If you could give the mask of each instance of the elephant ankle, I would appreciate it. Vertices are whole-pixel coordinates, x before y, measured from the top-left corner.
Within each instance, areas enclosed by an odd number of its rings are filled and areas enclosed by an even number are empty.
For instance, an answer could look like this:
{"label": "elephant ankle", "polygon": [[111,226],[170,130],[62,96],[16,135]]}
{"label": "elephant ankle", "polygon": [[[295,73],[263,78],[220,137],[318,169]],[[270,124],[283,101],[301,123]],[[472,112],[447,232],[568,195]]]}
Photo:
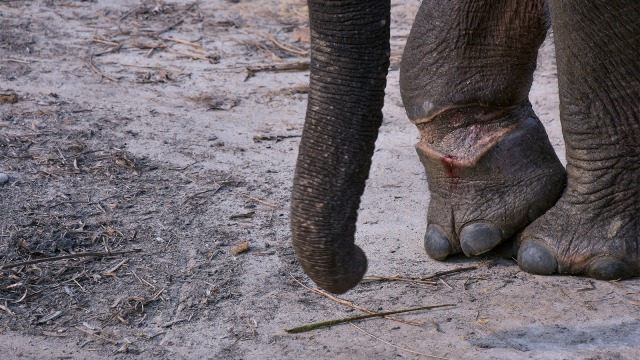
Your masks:
{"label": "elephant ankle", "polygon": [[441,111],[426,122],[416,124],[420,132],[420,141],[416,146],[419,155],[426,158],[437,159],[445,165],[472,166],[488,151],[517,128],[522,127],[525,120],[530,119],[538,121],[529,103],[516,107],[499,108],[476,105],[451,108]]}

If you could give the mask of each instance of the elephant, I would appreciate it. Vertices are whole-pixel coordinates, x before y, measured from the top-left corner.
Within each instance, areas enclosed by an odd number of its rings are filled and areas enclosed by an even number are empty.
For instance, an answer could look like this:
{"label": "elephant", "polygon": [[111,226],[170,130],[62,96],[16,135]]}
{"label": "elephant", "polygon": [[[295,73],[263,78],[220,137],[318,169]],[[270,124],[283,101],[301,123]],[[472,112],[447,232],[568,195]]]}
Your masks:
{"label": "elephant", "polygon": [[[421,133],[416,149],[425,170],[431,197],[424,240],[426,255],[438,261],[457,254],[477,257],[506,242],[513,242],[519,268],[529,273],[578,275],[599,279],[622,279],[640,275],[640,26],[640,2],[633,0],[424,0],[419,9],[402,57],[400,72],[401,97],[408,117]],[[381,122],[390,53],[390,0],[308,0],[311,35],[311,73],[307,111],[295,170],[291,200],[292,245],[302,269],[320,288],[341,294],[356,286],[368,268],[365,254],[354,242],[357,214]],[[566,146],[566,168],[560,163],[528,99],[539,48],[551,28],[554,34],[562,131]]]}

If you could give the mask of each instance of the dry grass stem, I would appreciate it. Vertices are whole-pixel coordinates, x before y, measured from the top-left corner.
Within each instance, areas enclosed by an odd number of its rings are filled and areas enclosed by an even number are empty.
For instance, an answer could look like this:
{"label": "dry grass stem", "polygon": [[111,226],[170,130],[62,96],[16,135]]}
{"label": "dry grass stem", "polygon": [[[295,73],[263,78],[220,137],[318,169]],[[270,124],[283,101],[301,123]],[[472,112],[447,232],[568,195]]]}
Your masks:
{"label": "dry grass stem", "polygon": [[33,62],[35,62],[38,60],[24,60],[9,58],[0,58],[0,62],[13,62],[25,64],[29,64]]}
{"label": "dry grass stem", "polygon": [[137,253],[142,251],[142,249],[131,249],[133,250],[128,250],[108,252],[89,252],[66,255],[33,260],[9,264],[7,264],[0,266],[0,270],[2,270],[16,267],[46,262],[58,261],[58,260],[78,258],[85,257],[110,257],[130,253]]}
{"label": "dry grass stem", "polygon": [[295,71],[305,71],[309,70],[310,66],[310,61],[302,61],[300,62],[293,62],[280,64],[262,65],[252,65],[246,67],[247,75],[247,79],[253,77],[256,73],[261,72],[272,72]]}
{"label": "dry grass stem", "polygon": [[104,44],[111,46],[119,46],[120,44],[111,41],[95,38],[91,41]]}
{"label": "dry grass stem", "polygon": [[453,287],[447,283],[444,279],[439,279],[441,282],[451,290],[453,290]]}
{"label": "dry grass stem", "polygon": [[393,276],[372,276],[363,278],[362,282],[387,281],[401,281],[415,283],[425,285],[435,285],[438,283],[434,281],[428,281],[412,278],[403,277],[399,275],[395,275]]}
{"label": "dry grass stem", "polygon": [[439,278],[443,276],[478,269],[474,266],[469,267],[463,267],[450,270],[446,271],[438,272],[431,275],[425,277],[417,278],[404,277],[399,275],[387,276],[375,276],[365,277],[362,282],[385,281],[402,281],[415,283],[427,285],[436,285],[438,281],[428,281],[431,279]]}
{"label": "dry grass stem", "polygon": [[189,196],[183,201],[182,206],[190,200],[201,195],[207,194],[208,193],[212,193],[210,196],[214,195],[226,185],[229,184],[226,182],[222,182],[217,188],[213,189],[209,189],[198,192]]}
{"label": "dry grass stem", "polygon": [[[296,278],[292,276],[293,280],[301,286],[309,291],[314,293],[325,297],[331,300],[346,306],[365,312],[369,314],[378,314],[375,311],[356,305],[349,301],[342,299],[336,297],[320,289],[315,288],[311,288],[305,285]],[[384,316],[385,319],[402,323],[414,326],[421,326],[426,323],[406,320],[388,316]]]}
{"label": "dry grass stem", "polygon": [[437,305],[406,309],[393,311],[383,312],[372,314],[350,317],[319,322],[301,326],[294,328],[284,330],[289,333],[298,333],[310,331],[318,329],[324,327],[328,327],[357,320],[361,320],[378,317],[383,317],[389,315],[426,310],[444,307],[455,306],[455,304],[441,304]]}
{"label": "dry grass stem", "polygon": [[118,80],[108,76],[99,71],[93,63],[93,59],[94,55],[92,55],[89,60],[88,64],[92,71],[98,75],[102,78],[105,78],[113,82],[117,83],[119,81]]}
{"label": "dry grass stem", "polygon": [[265,201],[255,197],[245,194],[237,192],[237,194],[257,202],[275,209],[277,209],[280,207],[276,205]]}
{"label": "dry grass stem", "polygon": [[288,46],[281,43],[276,40],[272,35],[266,34],[266,38],[279,48],[288,52],[301,56],[308,56],[309,52],[292,46]]}
{"label": "dry grass stem", "polygon": [[435,278],[447,275],[463,272],[475,270],[478,268],[475,266],[471,266],[469,267],[462,267],[450,270],[445,271],[437,272],[429,276],[420,278],[420,280],[426,280]]}
{"label": "dry grass stem", "polygon": [[124,259],[111,268],[103,272],[103,275],[106,276],[115,276],[115,272],[123,265],[128,261],[128,259]]}

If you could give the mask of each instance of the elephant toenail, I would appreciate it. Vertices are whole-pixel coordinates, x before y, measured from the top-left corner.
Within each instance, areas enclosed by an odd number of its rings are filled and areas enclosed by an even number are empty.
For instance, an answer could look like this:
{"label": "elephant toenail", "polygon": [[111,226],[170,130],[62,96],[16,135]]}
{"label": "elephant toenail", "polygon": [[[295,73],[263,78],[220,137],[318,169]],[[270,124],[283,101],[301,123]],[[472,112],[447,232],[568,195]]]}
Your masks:
{"label": "elephant toenail", "polygon": [[429,225],[426,232],[424,239],[424,245],[427,255],[432,258],[436,260],[443,260],[453,252],[452,246],[450,242],[443,234],[443,233],[439,227],[434,225]]}
{"label": "elephant toenail", "polygon": [[533,241],[522,245],[519,250],[517,259],[519,267],[524,271],[535,274],[546,275],[556,272],[558,264],[555,257],[544,245],[537,241]]}
{"label": "elephant toenail", "polygon": [[473,256],[482,254],[491,250],[502,241],[502,232],[500,228],[492,224],[484,222],[476,222],[463,227],[460,234],[460,244],[463,252],[468,256]]}
{"label": "elephant toenail", "polygon": [[600,257],[591,261],[587,269],[587,275],[593,278],[601,280],[612,280],[626,278],[634,276],[633,269],[625,262],[615,258],[609,257]]}

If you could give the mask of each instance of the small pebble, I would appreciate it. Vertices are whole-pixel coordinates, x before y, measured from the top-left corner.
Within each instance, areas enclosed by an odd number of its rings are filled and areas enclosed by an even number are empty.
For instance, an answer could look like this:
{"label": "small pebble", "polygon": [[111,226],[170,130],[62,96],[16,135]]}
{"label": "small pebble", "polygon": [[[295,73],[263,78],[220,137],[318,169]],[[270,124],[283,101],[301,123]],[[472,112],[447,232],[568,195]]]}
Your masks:
{"label": "small pebble", "polygon": [[4,184],[4,183],[8,182],[9,178],[10,177],[6,174],[2,173],[0,173],[0,185]]}

